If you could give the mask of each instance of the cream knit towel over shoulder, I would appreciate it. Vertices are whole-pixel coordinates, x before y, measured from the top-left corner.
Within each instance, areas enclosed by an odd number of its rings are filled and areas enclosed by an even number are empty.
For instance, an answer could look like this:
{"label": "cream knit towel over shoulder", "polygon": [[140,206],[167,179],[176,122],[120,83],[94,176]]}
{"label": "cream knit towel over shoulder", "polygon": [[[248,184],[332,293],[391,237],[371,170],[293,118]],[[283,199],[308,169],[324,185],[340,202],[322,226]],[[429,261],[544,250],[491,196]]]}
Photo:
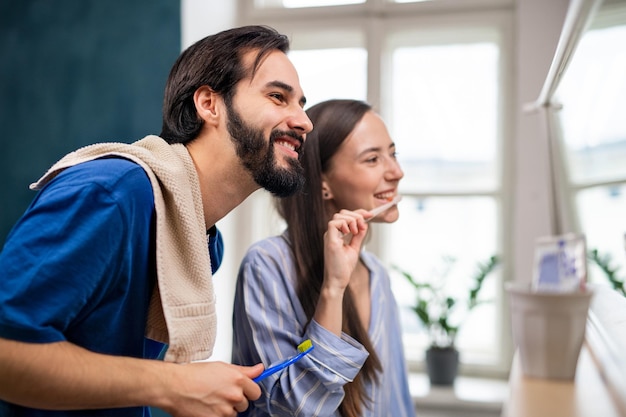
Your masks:
{"label": "cream knit towel over shoulder", "polygon": [[50,168],[39,181],[31,185],[31,189],[40,189],[64,169],[80,163],[107,156],[118,156],[134,161],[143,167],[150,179],[153,188],[156,211],[156,240],[157,286],[151,298],[146,337],[169,344],[165,360],[182,363],[209,358],[212,353],[216,331],[215,304],[209,254],[207,246],[205,223],[198,177],[191,158],[185,146],[181,144],[170,145],[158,136],[148,136],[132,144],[116,143],[100,143],[81,148],[67,155]]}

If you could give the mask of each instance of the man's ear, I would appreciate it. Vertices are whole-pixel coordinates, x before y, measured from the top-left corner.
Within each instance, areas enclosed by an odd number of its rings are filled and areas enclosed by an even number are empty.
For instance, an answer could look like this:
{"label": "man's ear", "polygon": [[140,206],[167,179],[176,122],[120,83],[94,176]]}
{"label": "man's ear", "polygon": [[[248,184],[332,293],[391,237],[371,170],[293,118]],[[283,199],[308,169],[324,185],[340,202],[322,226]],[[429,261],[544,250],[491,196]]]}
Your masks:
{"label": "man's ear", "polygon": [[205,123],[216,126],[218,125],[222,107],[220,105],[222,99],[220,95],[214,91],[208,86],[205,85],[200,87],[195,91],[193,96],[194,102],[198,116],[203,119]]}

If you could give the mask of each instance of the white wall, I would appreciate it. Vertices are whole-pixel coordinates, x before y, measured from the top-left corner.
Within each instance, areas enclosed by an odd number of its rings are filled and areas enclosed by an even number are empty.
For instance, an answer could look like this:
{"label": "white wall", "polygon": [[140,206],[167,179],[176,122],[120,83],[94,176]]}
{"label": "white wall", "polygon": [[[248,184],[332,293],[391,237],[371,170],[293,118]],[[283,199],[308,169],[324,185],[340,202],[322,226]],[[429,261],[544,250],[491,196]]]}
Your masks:
{"label": "white wall", "polygon": [[529,282],[531,278],[535,241],[536,237],[552,234],[552,223],[549,217],[550,209],[548,159],[548,139],[543,113],[528,113],[523,110],[524,105],[535,101],[539,95],[550,66],[556,47],[569,2],[568,0],[518,0],[516,10],[516,35],[517,61],[515,67],[516,114],[515,127],[514,158],[515,162],[514,173],[514,205],[513,210],[514,232],[512,245],[514,254],[513,271],[515,280]]}
{"label": "white wall", "polygon": [[182,37],[182,47],[183,49],[200,39],[206,36],[229,28],[234,26],[236,9],[235,8],[236,2],[231,0],[181,0]]}

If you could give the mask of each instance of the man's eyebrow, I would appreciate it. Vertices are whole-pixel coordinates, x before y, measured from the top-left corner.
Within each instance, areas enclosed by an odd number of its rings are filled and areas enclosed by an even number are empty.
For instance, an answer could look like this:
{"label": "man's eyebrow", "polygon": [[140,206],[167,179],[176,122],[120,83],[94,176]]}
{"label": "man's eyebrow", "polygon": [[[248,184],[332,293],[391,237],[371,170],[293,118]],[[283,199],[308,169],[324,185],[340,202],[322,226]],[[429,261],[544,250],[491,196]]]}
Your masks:
{"label": "man's eyebrow", "polygon": [[[281,81],[275,80],[276,81],[271,81],[266,84],[267,87],[274,87],[282,89],[290,93],[293,93],[294,89],[292,86]],[[300,104],[303,108],[306,103],[306,97],[302,96],[299,101]]]}

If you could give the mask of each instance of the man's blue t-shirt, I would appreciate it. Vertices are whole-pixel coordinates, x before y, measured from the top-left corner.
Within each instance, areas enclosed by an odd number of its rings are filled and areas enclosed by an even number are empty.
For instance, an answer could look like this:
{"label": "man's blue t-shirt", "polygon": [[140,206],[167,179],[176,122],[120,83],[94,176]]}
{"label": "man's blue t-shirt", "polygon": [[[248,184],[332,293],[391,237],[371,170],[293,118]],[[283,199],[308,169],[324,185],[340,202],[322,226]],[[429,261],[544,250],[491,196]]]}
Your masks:
{"label": "man's blue t-shirt", "polygon": [[[107,158],[84,163],[64,170],[39,192],[28,209],[10,232],[0,257],[0,337],[31,343],[70,342],[95,352],[141,358],[157,358],[163,349],[161,344],[144,338],[149,302],[156,280],[154,203],[152,187],[145,171],[137,164],[121,158]],[[142,408],[86,411],[69,413],[32,410],[8,405],[0,401],[0,416],[55,416],[68,415],[97,416],[106,415],[143,416],[147,410]],[[213,268],[219,266],[223,249],[221,237],[218,231],[210,241]]]}

